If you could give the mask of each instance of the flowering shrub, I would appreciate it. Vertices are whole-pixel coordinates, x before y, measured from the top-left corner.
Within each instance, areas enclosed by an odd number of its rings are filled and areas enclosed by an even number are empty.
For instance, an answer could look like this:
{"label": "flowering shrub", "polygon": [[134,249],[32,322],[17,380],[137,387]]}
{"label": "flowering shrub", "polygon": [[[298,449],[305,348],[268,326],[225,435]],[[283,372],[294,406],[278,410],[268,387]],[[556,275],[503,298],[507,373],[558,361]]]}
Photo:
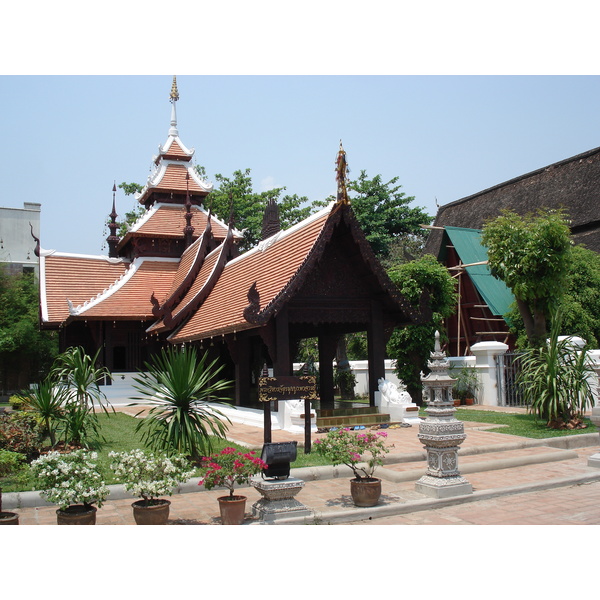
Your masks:
{"label": "flowering shrub", "polygon": [[164,454],[154,454],[137,449],[129,452],[111,452],[107,455],[112,459],[110,467],[123,480],[125,489],[144,500],[146,505],[154,504],[158,496],[172,495],[173,488],[189,479],[195,473],[189,462],[182,456],[169,457]]}
{"label": "flowering shrub", "polygon": [[0,448],[25,454],[29,460],[35,458],[39,455],[40,437],[38,422],[33,414],[19,411],[20,412],[6,413],[0,415]]}
{"label": "flowering shrub", "polygon": [[32,474],[37,480],[42,497],[64,509],[71,505],[82,504],[89,508],[95,502],[100,507],[109,494],[109,490],[104,481],[97,464],[97,453],[83,450],[78,450],[68,454],[63,454],[56,452],[51,452],[39,458],[31,463]]}
{"label": "flowering shrub", "polygon": [[215,487],[226,487],[229,491],[231,496],[233,496],[234,485],[248,485],[251,477],[269,466],[263,460],[257,457],[253,451],[244,453],[233,448],[227,447],[217,454],[202,458],[201,467],[203,479],[199,483],[209,490]]}
{"label": "flowering shrub", "polygon": [[[348,428],[344,428],[328,432],[324,439],[315,440],[314,447],[316,452],[331,461],[333,465],[343,464],[351,468],[356,479],[371,478],[377,466],[383,464],[383,455],[389,452],[389,448],[384,444],[387,433],[382,431],[361,433],[356,434]],[[370,457],[365,464],[358,465],[366,453],[370,453]]]}

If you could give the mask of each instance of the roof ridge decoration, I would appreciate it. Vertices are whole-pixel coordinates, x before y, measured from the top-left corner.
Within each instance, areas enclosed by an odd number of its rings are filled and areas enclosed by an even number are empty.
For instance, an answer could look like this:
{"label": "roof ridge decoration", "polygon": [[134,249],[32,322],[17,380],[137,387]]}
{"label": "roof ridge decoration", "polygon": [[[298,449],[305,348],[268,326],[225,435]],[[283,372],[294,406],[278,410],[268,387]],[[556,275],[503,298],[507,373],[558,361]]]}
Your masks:
{"label": "roof ridge decoration", "polygon": [[348,170],[345,152],[342,145],[342,141],[340,139],[340,146],[336,162],[337,199],[336,200],[337,204],[342,205],[346,205],[350,203],[347,192],[346,181]]}
{"label": "roof ridge decoration", "polygon": [[77,258],[89,260],[102,260],[110,264],[126,263],[130,262],[129,259],[122,257],[110,257],[106,255],[91,255],[76,253],[72,253],[61,251],[54,249],[46,249],[40,248],[40,258],[43,258],[52,256],[66,258]]}
{"label": "roof ridge decoration", "polygon": [[158,319],[162,319],[165,315],[170,313],[181,301],[189,290],[199,273],[209,252],[210,242],[214,239],[212,235],[211,214],[209,211],[207,223],[200,242],[197,242],[198,246],[196,254],[188,272],[181,283],[176,289],[165,301],[162,305],[158,304],[153,292],[151,301],[153,305],[153,315]]}
{"label": "roof ridge decoration", "polygon": [[[232,223],[230,223],[226,239],[222,242],[218,258],[211,273],[204,284],[191,300],[178,311],[170,310],[166,312],[163,318],[163,323],[167,329],[173,329],[183,325],[195,312],[203,303],[214,288],[230,258],[230,254],[232,249],[234,236]],[[174,330],[173,334],[177,333]]]}

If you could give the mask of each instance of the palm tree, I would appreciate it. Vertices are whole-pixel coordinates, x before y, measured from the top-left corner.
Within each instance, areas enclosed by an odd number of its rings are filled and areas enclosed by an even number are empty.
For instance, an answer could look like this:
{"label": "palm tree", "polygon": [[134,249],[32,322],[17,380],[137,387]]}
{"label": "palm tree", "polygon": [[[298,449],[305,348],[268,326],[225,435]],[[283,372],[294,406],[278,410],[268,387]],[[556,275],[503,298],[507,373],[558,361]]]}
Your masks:
{"label": "palm tree", "polygon": [[145,364],[147,370],[134,377],[135,387],[143,396],[131,398],[138,404],[149,404],[153,406],[146,417],[138,423],[136,430],[144,430],[144,440],[155,450],[185,454],[195,460],[212,452],[211,435],[224,439],[227,429],[223,419],[230,423],[228,418],[214,407],[213,403],[220,404],[228,398],[220,396],[233,382],[216,378],[224,366],[217,366],[217,358],[209,363],[207,354],[199,357],[195,348],[178,349],[174,348],[166,348],[152,358],[151,362]]}

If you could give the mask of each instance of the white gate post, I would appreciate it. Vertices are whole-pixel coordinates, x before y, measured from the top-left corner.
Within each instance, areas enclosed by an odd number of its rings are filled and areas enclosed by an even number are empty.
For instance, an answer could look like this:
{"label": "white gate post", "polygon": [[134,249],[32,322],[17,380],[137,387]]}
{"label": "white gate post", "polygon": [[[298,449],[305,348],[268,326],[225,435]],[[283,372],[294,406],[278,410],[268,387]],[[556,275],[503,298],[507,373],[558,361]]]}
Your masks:
{"label": "white gate post", "polygon": [[509,347],[505,344],[500,342],[490,342],[479,342],[470,347],[470,351],[476,358],[476,367],[481,384],[479,398],[479,403],[485,405],[498,406],[498,387],[496,363],[496,355],[505,354]]}

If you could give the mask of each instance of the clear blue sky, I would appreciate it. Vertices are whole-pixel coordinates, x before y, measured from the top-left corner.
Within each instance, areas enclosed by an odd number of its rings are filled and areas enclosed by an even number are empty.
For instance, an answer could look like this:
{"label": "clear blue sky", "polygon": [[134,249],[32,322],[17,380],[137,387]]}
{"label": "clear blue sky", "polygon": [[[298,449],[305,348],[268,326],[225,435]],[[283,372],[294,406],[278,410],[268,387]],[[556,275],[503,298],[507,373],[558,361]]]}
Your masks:
{"label": "clear blue sky", "polygon": [[[435,198],[442,205],[504,181],[600,145],[600,76],[205,76],[179,75],[178,127],[183,143],[196,149],[195,162],[204,165],[212,181],[216,173],[231,175],[235,169],[250,168],[256,191],[278,186],[313,200],[324,198],[335,191],[334,162],[341,138],[352,174],[356,177],[363,168],[371,176],[381,174],[385,180],[398,176],[406,196],[415,196],[415,204],[435,213]],[[113,181],[145,182],[157,147],[166,141],[170,117],[169,95],[172,76],[0,76],[0,98],[15,98],[0,113],[2,181],[0,205],[20,207],[25,200],[42,203],[41,235],[43,248],[94,254],[102,252],[104,221],[111,209]],[[135,202],[118,191],[117,212],[123,215]]]}
{"label": "clear blue sky", "polygon": [[[0,162],[1,166],[0,206],[22,206],[23,200],[42,203],[41,237],[44,249],[99,254],[105,237],[104,222],[111,208],[113,182],[146,182],[154,152],[167,138],[170,114],[169,93],[173,74],[179,76],[178,122],[182,142],[196,149],[195,162],[206,167],[210,180],[217,173],[229,176],[237,169],[250,168],[256,191],[277,185],[311,200],[322,199],[335,190],[334,160],[342,139],[352,176],[365,169],[369,176],[398,177],[406,195],[433,215],[436,199],[441,205],[600,145],[600,90],[596,13],[590,0],[571,0],[567,10],[562,3],[514,0],[488,7],[476,0],[409,2],[305,1],[300,5],[271,0],[165,4],[154,0],[122,2],[106,0],[99,11],[72,0],[32,2],[4,7],[0,49]],[[118,192],[116,209],[121,216],[133,205],[133,199]]]}

